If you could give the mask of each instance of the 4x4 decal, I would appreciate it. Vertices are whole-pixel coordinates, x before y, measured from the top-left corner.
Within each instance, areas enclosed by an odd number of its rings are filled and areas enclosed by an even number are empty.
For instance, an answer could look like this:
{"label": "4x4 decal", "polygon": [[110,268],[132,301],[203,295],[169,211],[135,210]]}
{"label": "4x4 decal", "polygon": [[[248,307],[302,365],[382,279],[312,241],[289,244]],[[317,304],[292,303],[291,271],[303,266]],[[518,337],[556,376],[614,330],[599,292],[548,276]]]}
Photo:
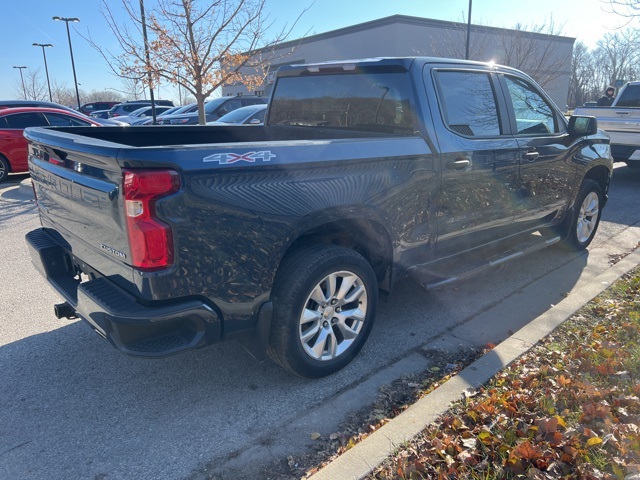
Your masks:
{"label": "4x4 decal", "polygon": [[203,162],[217,162],[220,164],[231,164],[242,161],[250,163],[254,163],[258,160],[265,162],[269,162],[271,159],[276,157],[276,155],[271,153],[270,150],[263,151],[249,152],[241,154],[237,153],[220,153],[208,156],[203,158]]}

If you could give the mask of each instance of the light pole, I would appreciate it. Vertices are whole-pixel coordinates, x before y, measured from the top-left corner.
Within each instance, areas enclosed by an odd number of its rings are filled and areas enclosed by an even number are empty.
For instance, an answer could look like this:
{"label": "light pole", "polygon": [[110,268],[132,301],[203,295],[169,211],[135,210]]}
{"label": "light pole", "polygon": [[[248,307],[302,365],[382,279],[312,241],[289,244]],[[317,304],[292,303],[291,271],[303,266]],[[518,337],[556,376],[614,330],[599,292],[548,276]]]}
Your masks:
{"label": "light pole", "polygon": [[23,74],[22,73],[22,69],[26,69],[28,67],[24,66],[13,66],[13,68],[19,69],[21,78],[23,91],[23,95],[25,100],[27,99],[26,94],[26,90],[24,82]]}
{"label": "light pole", "polygon": [[150,96],[152,113],[152,124],[157,125],[154,95],[152,83],[152,79],[150,65],[150,58],[146,24],[145,16],[144,1],[140,0],[141,21],[143,30],[146,66],[148,79]]}
{"label": "light pole", "polygon": [[70,34],[69,26],[69,22],[79,22],[80,20],[75,17],[63,17],[55,16],[51,18],[55,21],[64,21],[66,24],[71,60],[74,79],[74,83],[75,87],[78,106],[78,109],[80,106],[80,100],[76,75],[74,60],[71,41]]}
{"label": "light pole", "polygon": [[471,22],[472,6],[472,0],[469,0],[468,20],[467,27],[466,43],[465,58],[467,60],[469,59],[470,39]]}
{"label": "light pole", "polygon": [[53,47],[53,45],[49,44],[34,43],[31,45],[35,46],[38,46],[42,48],[43,55],[47,80],[50,100],[52,103],[52,97],[50,84],[48,70],[47,61],[46,59],[45,48],[49,47]]}

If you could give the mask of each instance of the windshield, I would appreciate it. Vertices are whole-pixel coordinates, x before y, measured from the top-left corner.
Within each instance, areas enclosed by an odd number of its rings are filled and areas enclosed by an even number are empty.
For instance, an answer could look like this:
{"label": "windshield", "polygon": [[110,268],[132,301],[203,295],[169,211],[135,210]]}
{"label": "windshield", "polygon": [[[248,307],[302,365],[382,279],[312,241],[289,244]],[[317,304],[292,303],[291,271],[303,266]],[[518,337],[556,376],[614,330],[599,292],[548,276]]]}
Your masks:
{"label": "windshield", "polygon": [[205,104],[204,109],[206,114],[210,114],[214,112],[219,106],[227,100],[228,100],[228,97],[221,97],[210,101]]}
{"label": "windshield", "polygon": [[177,106],[175,111],[168,111],[163,114],[173,114],[190,113],[195,104],[197,107],[197,104],[193,103],[185,106],[178,107]]}
{"label": "windshield", "polygon": [[405,134],[413,132],[413,124],[408,81],[405,73],[395,73],[343,74],[288,77],[278,79],[272,99],[268,123],[272,125],[313,126]]}
{"label": "windshield", "polygon": [[140,116],[148,110],[151,108],[146,106],[135,110],[130,113],[129,112],[129,116]]}
{"label": "windshield", "polygon": [[267,107],[265,106],[249,106],[240,108],[233,111],[221,117],[218,121],[228,123],[241,123],[245,121],[248,117],[252,115],[257,111]]}

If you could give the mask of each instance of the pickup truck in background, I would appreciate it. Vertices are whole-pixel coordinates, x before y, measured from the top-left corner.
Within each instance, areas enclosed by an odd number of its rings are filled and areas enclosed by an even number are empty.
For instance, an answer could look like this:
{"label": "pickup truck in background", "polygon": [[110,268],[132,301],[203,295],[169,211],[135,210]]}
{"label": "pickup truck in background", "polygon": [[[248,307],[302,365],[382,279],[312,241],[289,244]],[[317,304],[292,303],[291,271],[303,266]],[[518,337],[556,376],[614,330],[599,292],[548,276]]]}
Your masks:
{"label": "pickup truck in background", "polygon": [[30,169],[42,226],[26,235],[34,265],[66,301],[55,306],[56,317],[81,318],[125,354],[160,357],[237,338],[257,359],[268,355],[287,370],[305,377],[323,377],[347,365],[361,349],[373,326],[379,292],[389,293],[397,280],[410,274],[426,288],[444,286],[560,241],[576,249],[586,249],[595,235],[606,199],[612,171],[609,140],[593,118],[573,116],[568,120],[531,78],[516,70],[495,65],[436,58],[395,58],[287,66],[278,70],[264,126],[208,126],[119,128],[27,128]]}
{"label": "pickup truck in background", "polygon": [[626,83],[619,91],[611,107],[579,107],[574,110],[574,115],[580,115],[595,116],[598,121],[598,126],[607,132],[610,137],[612,154],[614,161],[624,162],[631,168],[640,168],[640,81]]}

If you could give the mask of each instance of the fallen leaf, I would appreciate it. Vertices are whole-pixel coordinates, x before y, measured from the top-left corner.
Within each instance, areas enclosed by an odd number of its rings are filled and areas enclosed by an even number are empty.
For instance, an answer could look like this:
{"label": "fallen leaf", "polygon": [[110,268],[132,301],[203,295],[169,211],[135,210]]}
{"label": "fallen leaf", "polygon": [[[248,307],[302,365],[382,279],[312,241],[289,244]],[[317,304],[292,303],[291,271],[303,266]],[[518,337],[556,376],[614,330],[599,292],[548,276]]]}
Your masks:
{"label": "fallen leaf", "polygon": [[586,445],[589,447],[596,446],[594,445],[599,445],[603,442],[601,438],[597,437],[592,437],[587,440]]}

